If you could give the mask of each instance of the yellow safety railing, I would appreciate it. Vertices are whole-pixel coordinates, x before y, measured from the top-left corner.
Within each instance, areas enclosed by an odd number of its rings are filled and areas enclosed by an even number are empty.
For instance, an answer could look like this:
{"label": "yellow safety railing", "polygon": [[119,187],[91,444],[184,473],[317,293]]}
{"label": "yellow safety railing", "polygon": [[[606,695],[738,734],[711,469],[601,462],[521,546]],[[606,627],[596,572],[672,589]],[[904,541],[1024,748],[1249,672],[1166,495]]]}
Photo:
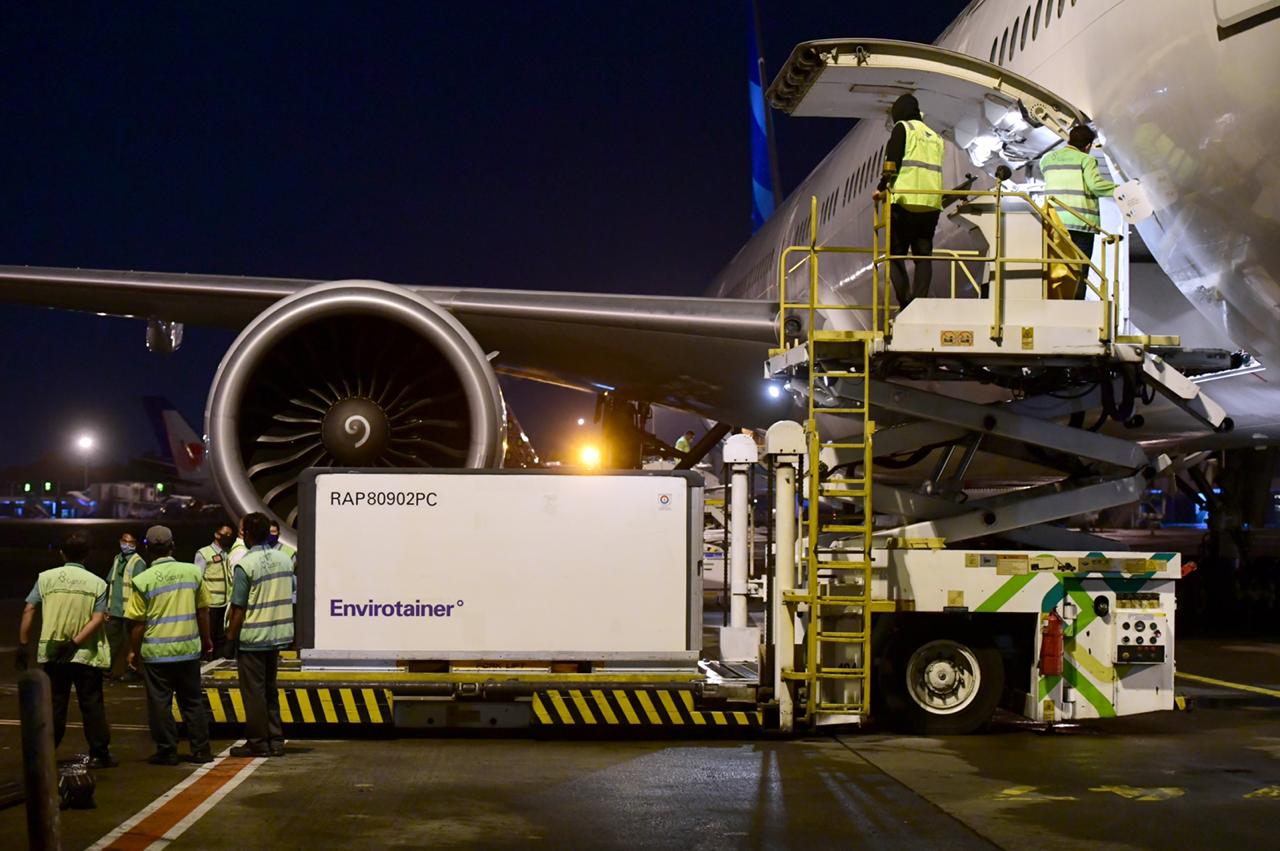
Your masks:
{"label": "yellow safety railing", "polygon": [[[999,343],[1003,338],[1006,297],[1005,277],[1007,265],[1039,265],[1042,269],[1043,293],[1047,298],[1051,267],[1065,267],[1078,286],[1088,287],[1103,304],[1103,321],[1098,330],[1101,342],[1112,342],[1118,334],[1119,289],[1115,282],[1120,268],[1121,236],[1098,229],[1101,245],[1099,265],[1083,255],[1070,240],[1069,232],[1053,214],[1070,211],[1070,206],[1050,195],[1041,202],[1027,192],[1007,192],[998,186],[992,190],[907,190],[896,194],[891,188],[875,206],[871,246],[827,246],[818,244],[818,204],[816,196],[810,198],[809,244],[786,247],[778,258],[779,302],[779,349],[786,349],[796,341],[788,339],[787,318],[797,312],[807,313],[807,328],[814,328],[820,312],[839,310],[869,313],[865,327],[891,337],[896,305],[891,303],[891,264],[897,261],[946,261],[951,272],[950,298],[957,298],[957,266],[973,292],[983,297],[983,289],[969,269],[971,263],[992,264],[988,297],[992,302],[991,338]],[[995,218],[992,251],[937,249],[930,255],[892,254],[892,217],[886,214],[896,196],[927,194],[973,201],[986,198],[993,199]],[[820,298],[819,258],[825,254],[858,254],[870,256],[871,303],[824,303]],[[1041,255],[1036,257],[1005,256],[1005,214],[1010,201],[1018,202],[1017,212],[1036,216],[1041,226]],[[807,300],[788,301],[788,280],[808,263]],[[800,259],[792,265],[791,259],[799,254]]]}

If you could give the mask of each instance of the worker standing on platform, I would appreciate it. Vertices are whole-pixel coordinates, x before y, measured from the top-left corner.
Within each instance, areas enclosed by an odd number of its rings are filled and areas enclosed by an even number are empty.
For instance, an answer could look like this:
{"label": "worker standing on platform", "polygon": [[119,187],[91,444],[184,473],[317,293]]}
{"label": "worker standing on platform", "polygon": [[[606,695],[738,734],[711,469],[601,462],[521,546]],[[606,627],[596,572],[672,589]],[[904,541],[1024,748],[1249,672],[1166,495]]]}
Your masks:
{"label": "worker standing on platform", "polygon": [[279,539],[280,530],[279,523],[275,521],[271,521],[268,542],[269,547],[286,555],[290,558],[296,568],[296,550],[284,542]]}
{"label": "worker standing on platform", "polygon": [[691,430],[684,433],[675,443],[675,448],[679,451],[686,454],[690,452],[692,447],[692,441],[696,433]]}
{"label": "worker standing on platform", "polygon": [[277,686],[279,651],[292,644],[294,636],[293,609],[295,578],[292,559],[268,545],[271,522],[265,514],[253,513],[243,517],[241,529],[248,552],[235,568],[226,640],[234,647],[241,695],[245,706],[245,745],[231,748],[232,756],[283,756],[285,752]]}
{"label": "worker standing on platform", "polygon": [[137,552],[137,538],[130,532],[125,532],[119,540],[120,552],[113,560],[107,576],[108,593],[106,630],[111,654],[111,665],[109,669],[109,677],[114,680],[137,675],[127,666],[128,640],[128,628],[123,614],[132,591],[132,577],[146,569],[147,564]]}
{"label": "worker standing on platform", "polygon": [[71,689],[74,684],[89,747],[91,768],[109,768],[118,764],[109,751],[110,735],[103,697],[103,674],[111,665],[110,650],[104,627],[107,607],[107,583],[83,567],[90,548],[87,539],[75,532],[62,545],[63,566],[41,572],[26,602],[19,630],[18,667],[24,670],[29,663],[30,636],[37,610],[41,621],[37,661],[43,665],[51,684],[55,748],[64,738]]}
{"label": "worker standing on platform", "polygon": [[207,763],[213,759],[209,742],[209,723],[201,680],[200,660],[202,653],[210,649],[209,596],[200,571],[194,564],[179,562],[173,558],[174,544],[171,531],[162,525],[148,528],[145,542],[151,566],[133,579],[134,588],[124,615],[131,622],[129,666],[143,669],[147,693],[149,726],[158,750],[147,761],[159,765],[178,765],[178,732],[171,708],[175,696],[189,735],[192,762]]}
{"label": "worker standing on platform", "polygon": [[212,543],[198,550],[194,558],[194,564],[200,572],[208,595],[211,636],[214,655],[218,654],[224,646],[226,606],[234,568],[232,561],[233,554],[243,555],[243,547],[237,548],[236,532],[232,526],[224,523],[217,529]]}
{"label": "worker standing on platform", "polygon": [[[1113,196],[1117,185],[1102,177],[1096,160],[1089,152],[1096,139],[1096,133],[1085,125],[1076,125],[1070,130],[1067,145],[1044,154],[1039,161],[1045,184],[1045,195],[1056,200],[1053,209],[1058,213],[1072,241],[1087,260],[1092,257],[1095,237],[1101,225],[1098,198]],[[1075,299],[1084,299],[1087,287],[1080,283],[1076,287]],[[1082,283],[1087,278],[1087,267],[1082,267],[1084,273],[1077,276]]]}
{"label": "worker standing on platform", "polygon": [[[909,253],[917,257],[933,254],[933,239],[943,205],[941,197],[944,147],[941,137],[924,123],[916,97],[904,93],[891,106],[891,117],[894,123],[886,149],[881,178],[873,197],[877,201],[883,199],[888,188],[893,192],[890,210],[889,234],[891,255],[903,257]],[[909,282],[905,259],[896,259],[890,263],[890,274],[900,310],[904,308],[914,299],[929,296],[932,276],[932,260],[914,260],[914,277]]]}

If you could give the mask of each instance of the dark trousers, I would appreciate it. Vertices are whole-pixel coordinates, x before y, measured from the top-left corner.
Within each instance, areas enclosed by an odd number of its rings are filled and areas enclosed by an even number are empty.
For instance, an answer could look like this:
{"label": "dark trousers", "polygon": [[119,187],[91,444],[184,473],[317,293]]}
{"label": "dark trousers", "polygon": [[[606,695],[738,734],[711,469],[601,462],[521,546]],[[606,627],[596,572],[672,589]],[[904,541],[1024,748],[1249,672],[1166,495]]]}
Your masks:
{"label": "dark trousers", "polygon": [[112,677],[122,677],[125,673],[129,644],[128,635],[129,629],[128,622],[121,617],[109,616],[106,623],[106,632],[111,654],[111,667],[108,671]]}
{"label": "dark trousers", "polygon": [[[1091,259],[1095,240],[1095,233],[1088,231],[1067,229],[1071,240],[1084,255],[1086,259]],[[1080,266],[1077,273],[1078,283],[1075,296],[1076,299],[1084,299],[1088,288],[1085,282],[1089,276],[1089,268],[1085,266]]]}
{"label": "dark trousers", "polygon": [[55,747],[60,744],[65,734],[71,689],[74,684],[91,756],[105,756],[109,754],[110,732],[106,717],[103,696],[103,674],[101,669],[78,663],[45,663],[44,669],[51,681]]}
{"label": "dark trousers", "polygon": [[[933,253],[933,239],[941,211],[910,211],[895,203],[890,210],[890,253],[894,255],[929,255]],[[914,261],[914,279],[909,281],[905,260],[892,260],[890,274],[899,307],[904,308],[915,298],[929,296],[932,276],[932,260]]]}
{"label": "dark trousers", "polygon": [[225,617],[227,609],[225,606],[216,608],[211,607],[209,611],[210,629],[210,636],[213,646],[213,657],[218,658],[223,655],[225,639]]}
{"label": "dark trousers", "polygon": [[178,745],[178,732],[172,709],[175,693],[182,717],[187,726],[188,737],[193,752],[207,748],[209,744],[209,722],[201,681],[200,662],[196,660],[178,662],[148,663],[143,664],[148,703],[148,717],[151,734],[160,753],[176,753]]}
{"label": "dark trousers", "polygon": [[267,651],[252,651],[240,650],[237,654],[237,668],[240,690],[246,716],[245,737],[248,745],[256,749],[264,749],[283,744],[283,733],[278,700],[277,679],[279,651],[274,649]]}

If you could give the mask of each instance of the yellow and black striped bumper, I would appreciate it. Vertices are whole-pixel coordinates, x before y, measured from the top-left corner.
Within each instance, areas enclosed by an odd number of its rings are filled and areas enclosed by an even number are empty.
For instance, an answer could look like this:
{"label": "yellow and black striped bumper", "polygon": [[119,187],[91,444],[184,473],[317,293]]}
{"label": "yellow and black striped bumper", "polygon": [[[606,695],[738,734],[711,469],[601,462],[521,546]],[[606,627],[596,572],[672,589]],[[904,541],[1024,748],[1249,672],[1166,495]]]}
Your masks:
{"label": "yellow and black striped bumper", "polygon": [[[335,687],[331,688],[287,688],[277,689],[282,723],[289,725],[390,725],[393,721],[390,690],[382,688],[360,688]],[[244,703],[238,687],[205,687],[204,691],[206,703],[213,723],[242,723],[245,719]],[[182,720],[175,700],[173,711],[176,720]]]}
{"label": "yellow and black striped bumper", "polygon": [[566,689],[541,691],[534,694],[532,700],[534,726],[550,727],[581,726],[616,726],[641,728],[720,727],[757,728],[762,725],[762,713],[757,710],[696,710],[690,691],[662,689]]}

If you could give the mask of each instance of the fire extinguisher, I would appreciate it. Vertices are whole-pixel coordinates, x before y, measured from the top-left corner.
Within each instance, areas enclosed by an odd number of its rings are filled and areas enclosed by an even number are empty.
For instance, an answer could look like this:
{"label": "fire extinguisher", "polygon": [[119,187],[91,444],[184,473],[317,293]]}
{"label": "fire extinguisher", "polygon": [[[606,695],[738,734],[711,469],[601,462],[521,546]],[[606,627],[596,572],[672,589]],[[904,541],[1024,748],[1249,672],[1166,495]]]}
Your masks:
{"label": "fire extinguisher", "polygon": [[1041,643],[1039,665],[1039,669],[1042,676],[1060,676],[1063,672],[1063,657],[1064,653],[1063,632],[1064,622],[1053,609],[1045,620],[1041,633]]}

